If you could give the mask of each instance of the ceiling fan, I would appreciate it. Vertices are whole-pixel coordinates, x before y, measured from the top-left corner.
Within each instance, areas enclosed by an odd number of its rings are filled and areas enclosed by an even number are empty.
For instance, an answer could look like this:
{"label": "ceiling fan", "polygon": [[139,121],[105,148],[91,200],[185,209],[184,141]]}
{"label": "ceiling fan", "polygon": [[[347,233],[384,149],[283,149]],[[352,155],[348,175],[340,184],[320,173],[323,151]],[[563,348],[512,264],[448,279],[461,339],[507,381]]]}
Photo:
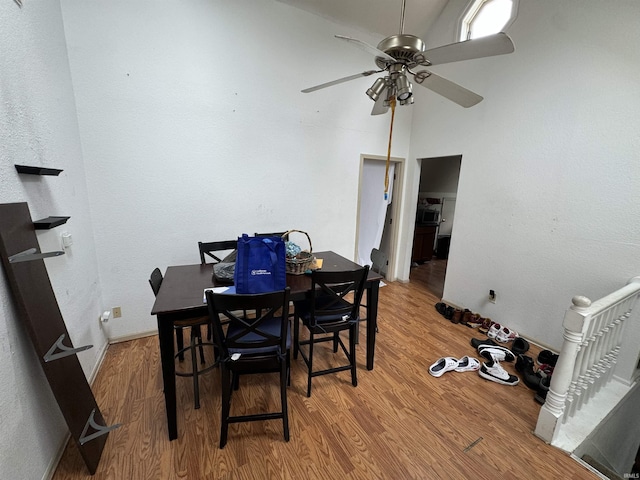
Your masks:
{"label": "ceiling fan", "polygon": [[514,52],[514,46],[510,38],[503,32],[475,39],[455,43],[427,50],[423,41],[416,36],[403,33],[406,0],[402,1],[400,33],[385,38],[375,47],[357,39],[339,35],[334,36],[375,55],[375,62],[379,70],[369,70],[304,89],[302,93],[308,93],[359,78],[385,72],[385,76],[377,78],[366,93],[375,103],[371,115],[383,114],[387,112],[394,98],[401,105],[414,104],[411,80],[407,79],[407,74],[412,74],[414,82],[466,108],[476,105],[484,98],[457,84],[426,70],[413,71],[417,68],[510,53]]}

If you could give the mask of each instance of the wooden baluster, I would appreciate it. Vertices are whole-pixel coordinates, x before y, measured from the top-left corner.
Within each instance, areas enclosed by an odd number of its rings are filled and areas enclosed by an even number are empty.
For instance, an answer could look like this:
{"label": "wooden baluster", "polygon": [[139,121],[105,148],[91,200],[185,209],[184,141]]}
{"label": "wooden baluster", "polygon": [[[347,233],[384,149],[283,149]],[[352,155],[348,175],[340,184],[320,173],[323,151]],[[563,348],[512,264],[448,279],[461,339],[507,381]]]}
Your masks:
{"label": "wooden baluster", "polygon": [[554,372],[544,406],[542,406],[536,427],[535,434],[547,442],[552,442],[556,437],[558,430],[557,426],[561,424],[565,408],[565,402],[573,377],[579,350],[584,336],[583,329],[590,316],[587,310],[591,303],[589,298],[582,296],[577,296],[572,299],[572,304],[565,314],[563,323],[564,329],[563,335],[564,339],[561,351]]}

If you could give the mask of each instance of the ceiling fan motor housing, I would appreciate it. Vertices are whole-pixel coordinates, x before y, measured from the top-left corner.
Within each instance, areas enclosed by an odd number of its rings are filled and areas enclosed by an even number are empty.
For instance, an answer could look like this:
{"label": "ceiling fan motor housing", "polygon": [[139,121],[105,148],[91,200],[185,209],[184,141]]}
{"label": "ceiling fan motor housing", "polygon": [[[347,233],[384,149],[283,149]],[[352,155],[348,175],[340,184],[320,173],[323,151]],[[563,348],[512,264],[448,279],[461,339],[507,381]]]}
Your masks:
{"label": "ceiling fan motor housing", "polygon": [[[384,39],[378,44],[377,49],[382,51],[395,58],[400,63],[402,63],[409,68],[415,67],[417,64],[413,57],[418,53],[422,53],[425,49],[425,44],[419,37],[407,34],[401,34],[388,37]],[[382,69],[386,69],[389,62],[381,57],[376,57],[376,65]]]}

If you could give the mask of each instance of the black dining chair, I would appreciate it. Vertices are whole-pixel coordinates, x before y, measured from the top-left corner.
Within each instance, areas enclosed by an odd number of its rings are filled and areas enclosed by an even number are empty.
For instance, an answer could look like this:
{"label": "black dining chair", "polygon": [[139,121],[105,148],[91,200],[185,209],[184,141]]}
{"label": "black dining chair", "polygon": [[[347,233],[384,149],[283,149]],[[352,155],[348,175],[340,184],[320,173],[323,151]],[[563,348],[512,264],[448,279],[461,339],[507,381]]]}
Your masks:
{"label": "black dining chair", "polygon": [[[200,327],[204,325],[210,325],[210,320],[209,316],[200,316],[177,321],[174,321],[174,328],[176,333],[177,351],[175,355],[180,361],[184,361],[184,353],[188,351],[191,355],[191,370],[183,372],[176,371],[176,376],[189,377],[193,377],[194,401],[194,409],[200,409],[199,390],[199,376],[217,366],[215,349],[213,349],[213,359],[211,364],[201,369],[198,368],[197,352],[199,352],[201,365],[205,364],[204,346],[209,346],[213,348],[215,344],[208,342],[203,342]],[[149,280],[154,295],[157,296],[163,280],[163,276],[159,268],[155,268],[151,274]],[[183,347],[183,328],[190,328],[190,343],[188,347]]]}
{"label": "black dining chair", "polygon": [[[299,352],[308,368],[307,398],[311,393],[312,377],[350,370],[352,385],[357,387],[356,360],[356,340],[358,324],[360,320],[359,309],[369,268],[366,266],[356,270],[335,272],[315,270],[311,274],[311,291],[309,299],[294,302],[294,359]],[[337,353],[339,345],[349,362],[345,365],[316,371],[313,370],[314,360],[314,345],[329,341],[333,342],[333,352]],[[299,340],[299,326],[300,320],[307,329],[310,336],[308,340]],[[349,345],[348,350],[339,335],[343,331],[348,331]],[[300,348],[303,344],[308,346],[307,352]]]}
{"label": "black dining chair", "polygon": [[223,261],[225,257],[222,257],[221,252],[231,252],[237,248],[237,240],[229,240],[225,241],[205,242],[198,242],[201,264],[206,264],[208,259],[214,261],[210,263],[218,263]]}
{"label": "black dining chair", "polygon": [[[260,294],[244,295],[206,293],[209,312],[212,322],[214,340],[220,352],[222,402],[220,448],[224,448],[227,442],[229,424],[234,423],[263,420],[282,419],[285,440],[289,441],[287,389],[290,373],[290,354],[291,338],[288,319],[289,299],[289,287],[284,290]],[[232,389],[239,389],[239,375],[271,373],[279,371],[281,406],[280,412],[270,412],[234,416],[230,414],[231,408]],[[222,328],[227,325],[226,331]]]}

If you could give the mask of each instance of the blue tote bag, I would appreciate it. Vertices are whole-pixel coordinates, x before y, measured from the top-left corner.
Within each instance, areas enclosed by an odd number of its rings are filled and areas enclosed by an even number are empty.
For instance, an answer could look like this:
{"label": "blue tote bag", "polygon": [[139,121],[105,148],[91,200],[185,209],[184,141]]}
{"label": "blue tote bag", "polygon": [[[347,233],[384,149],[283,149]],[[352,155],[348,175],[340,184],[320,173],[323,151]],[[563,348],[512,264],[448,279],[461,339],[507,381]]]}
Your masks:
{"label": "blue tote bag", "polygon": [[242,237],[238,237],[237,256],[234,277],[235,289],[237,294],[250,294],[270,292],[284,289],[286,285],[285,245],[283,239],[279,237],[250,237],[244,233]]}

